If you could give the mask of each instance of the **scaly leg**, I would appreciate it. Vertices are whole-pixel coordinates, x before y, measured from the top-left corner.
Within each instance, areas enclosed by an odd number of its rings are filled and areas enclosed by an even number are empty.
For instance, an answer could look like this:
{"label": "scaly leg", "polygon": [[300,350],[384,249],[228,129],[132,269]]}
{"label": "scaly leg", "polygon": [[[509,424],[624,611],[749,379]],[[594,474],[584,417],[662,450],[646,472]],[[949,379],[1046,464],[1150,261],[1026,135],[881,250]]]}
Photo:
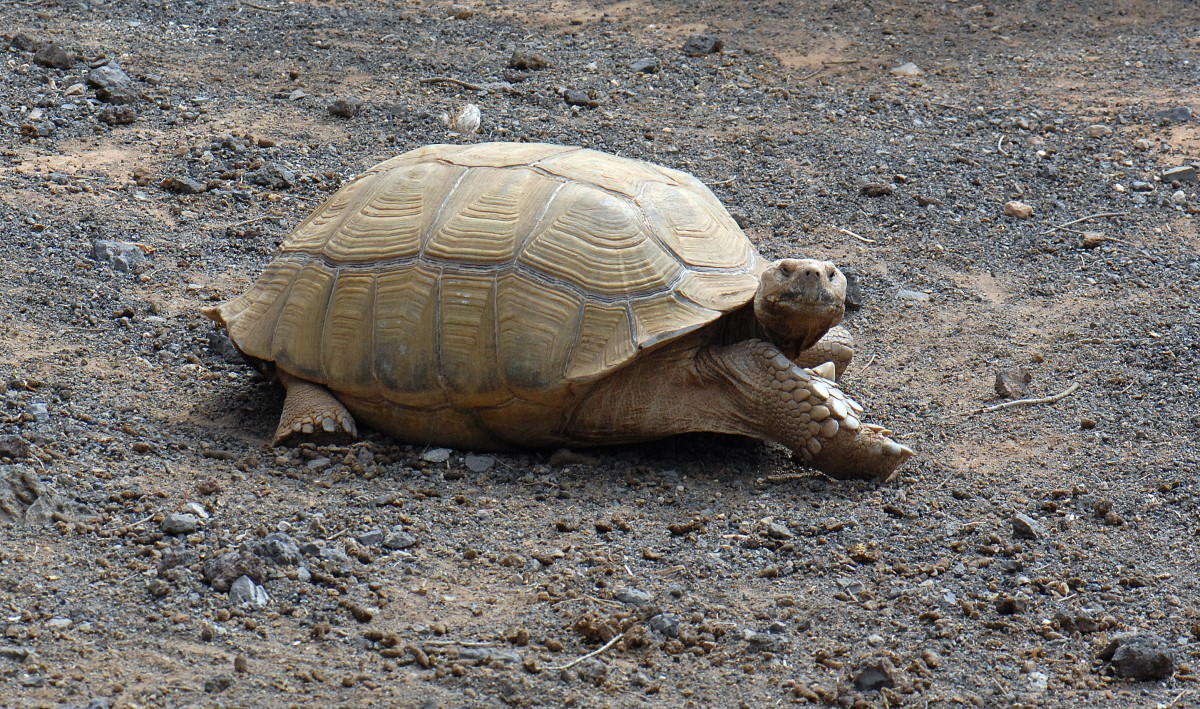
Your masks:
{"label": "scaly leg", "polygon": [[280,421],[272,444],[277,446],[289,442],[309,441],[318,442],[343,441],[357,436],[354,419],[344,406],[323,386],[277,371],[277,377],[287,390]]}

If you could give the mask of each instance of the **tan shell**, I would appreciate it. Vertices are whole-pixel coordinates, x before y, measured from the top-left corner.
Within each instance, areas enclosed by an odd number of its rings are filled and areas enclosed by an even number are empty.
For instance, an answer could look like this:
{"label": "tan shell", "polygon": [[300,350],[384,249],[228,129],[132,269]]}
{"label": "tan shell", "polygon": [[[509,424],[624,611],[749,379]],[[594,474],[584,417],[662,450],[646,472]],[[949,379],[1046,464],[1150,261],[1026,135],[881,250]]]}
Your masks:
{"label": "tan shell", "polygon": [[699,328],[752,299],[764,262],[714,195],[692,175],[586,149],[548,145],[500,143],[463,146],[431,145],[381,163],[343,188],[295,229],[249,292],[210,311],[244,353],[348,396],[387,400],[405,407],[496,407],[518,400],[553,405],[574,382],[588,382],[616,370],[640,352]]}

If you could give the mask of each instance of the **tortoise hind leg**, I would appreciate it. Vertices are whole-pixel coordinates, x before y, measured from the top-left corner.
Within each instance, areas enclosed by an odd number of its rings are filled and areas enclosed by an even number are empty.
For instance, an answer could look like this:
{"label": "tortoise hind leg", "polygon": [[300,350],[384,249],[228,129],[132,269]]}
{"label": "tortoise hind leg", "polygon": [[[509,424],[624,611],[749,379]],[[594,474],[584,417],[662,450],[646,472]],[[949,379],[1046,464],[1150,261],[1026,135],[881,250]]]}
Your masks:
{"label": "tortoise hind leg", "polygon": [[323,386],[291,376],[279,370],[276,375],[287,390],[280,421],[272,443],[277,446],[290,442],[310,441],[317,442],[343,441],[357,437],[355,422],[348,410]]}

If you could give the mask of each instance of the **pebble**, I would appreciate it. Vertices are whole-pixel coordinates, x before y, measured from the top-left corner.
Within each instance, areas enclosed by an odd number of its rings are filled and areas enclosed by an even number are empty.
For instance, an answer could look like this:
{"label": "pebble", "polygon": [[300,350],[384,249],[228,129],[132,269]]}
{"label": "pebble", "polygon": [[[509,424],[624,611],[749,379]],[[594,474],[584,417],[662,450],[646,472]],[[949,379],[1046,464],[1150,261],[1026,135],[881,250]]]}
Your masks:
{"label": "pebble", "polygon": [[403,550],[414,546],[418,543],[418,539],[412,534],[399,527],[394,527],[383,539],[382,545],[389,550]]}
{"label": "pebble", "polygon": [[323,470],[331,465],[331,459],[327,457],[321,457],[310,460],[306,463],[306,467],[310,470]]}
{"label": "pebble", "polygon": [[164,179],[159,183],[159,187],[167,191],[178,194],[198,194],[206,191],[207,186],[204,182],[185,176],[172,176]]}
{"label": "pebble", "polygon": [[1177,123],[1189,121],[1192,116],[1192,109],[1187,106],[1179,106],[1168,109],[1161,110],[1156,112],[1153,117],[1155,123],[1160,124]]}
{"label": "pebble", "polygon": [[97,97],[106,103],[119,104],[128,104],[136,102],[139,97],[130,78],[115,61],[111,61],[106,64],[92,69],[87,76],[87,83],[95,88]]}
{"label": "pebble", "polygon": [[479,473],[486,471],[494,465],[496,460],[495,456],[470,453],[465,456],[464,461],[466,467],[472,472]]}
{"label": "pebble", "polygon": [[1165,170],[1161,173],[1160,178],[1164,183],[1170,183],[1174,182],[1185,183],[1195,183],[1199,180],[1196,167],[1191,165],[1182,165]]}
{"label": "pebble", "polygon": [[280,566],[292,566],[297,565],[303,560],[299,547],[294,539],[288,534],[281,532],[273,532],[265,537],[256,544],[254,550],[256,555]]}
{"label": "pebble", "polygon": [[1130,188],[1135,192],[1150,192],[1154,191],[1154,184],[1144,181],[1133,181]]}
{"label": "pebble", "polygon": [[996,374],[994,386],[996,394],[1002,398],[1011,399],[1022,398],[1028,394],[1028,385],[1031,381],[1032,377],[1028,372],[1020,371],[1004,370]]}
{"label": "pebble", "polygon": [[626,587],[618,591],[615,599],[627,605],[638,607],[649,605],[654,600],[650,593],[639,589]]}
{"label": "pebble", "polygon": [[73,621],[68,618],[57,617],[46,621],[45,625],[48,629],[57,630],[61,630],[70,626]]}
{"label": "pebble", "polygon": [[650,618],[648,622],[650,629],[666,637],[675,638],[679,637],[680,623],[680,618],[676,614],[670,613],[661,613]]}
{"label": "pebble", "polygon": [[1131,632],[1114,635],[1098,655],[1099,659],[1111,662],[1118,675],[1140,681],[1158,680],[1168,678],[1174,674],[1176,667],[1176,660],[1166,640],[1156,634],[1144,632]]}
{"label": "pebble", "polygon": [[233,581],[242,576],[247,576],[253,579],[264,577],[264,568],[263,561],[247,549],[243,548],[236,551],[209,558],[202,565],[201,570],[202,578],[214,589],[218,591],[228,591]]}
{"label": "pebble", "polygon": [[905,289],[902,289],[897,292],[897,298],[901,300],[924,303],[930,302],[931,298],[929,294],[924,292]]}
{"label": "pebble", "polygon": [[245,179],[252,184],[263,187],[279,190],[291,188],[296,183],[296,177],[292,171],[275,164],[269,163],[256,170],[245,175]]}
{"label": "pebble", "polygon": [[577,89],[567,89],[563,91],[563,99],[568,105],[594,108],[599,105],[599,102],[591,97],[588,92]]}
{"label": "pebble", "polygon": [[889,73],[896,76],[907,77],[915,77],[923,75],[924,71],[919,66],[912,62],[907,62],[891,69]]}
{"label": "pebble", "polygon": [[515,49],[508,60],[507,66],[512,69],[527,71],[533,71],[546,69],[552,67],[551,63],[540,54],[523,49]]}
{"label": "pebble", "polygon": [[38,423],[44,423],[50,419],[49,411],[45,403],[38,402],[33,402],[25,406],[24,413]]}
{"label": "pebble", "polygon": [[660,69],[660,65],[657,59],[653,57],[645,57],[634,62],[630,65],[630,69],[637,73],[644,73],[648,74],[657,73]]}
{"label": "pebble", "polygon": [[109,263],[116,270],[122,272],[135,272],[140,271],[147,261],[145,253],[138,245],[132,243],[102,239],[98,239],[92,242],[93,259]]}
{"label": "pebble", "polygon": [[857,276],[852,272],[842,269],[846,280],[845,305],[846,310],[851,311],[856,311],[861,309],[864,301],[863,292]]}
{"label": "pebble", "polygon": [[1003,210],[1004,215],[1021,219],[1029,219],[1033,214],[1033,208],[1029,205],[1016,200],[1005,203]]}
{"label": "pebble", "polygon": [[1145,138],[1138,138],[1133,141],[1134,147],[1140,150],[1146,151],[1152,149],[1152,144],[1150,140]]}
{"label": "pebble", "polygon": [[130,124],[136,121],[138,115],[136,110],[132,107],[127,105],[119,105],[117,106],[109,106],[100,111],[97,115],[98,120],[109,125],[125,125]]}
{"label": "pebble", "polygon": [[859,662],[853,677],[853,684],[856,689],[863,692],[878,691],[882,689],[895,687],[897,683],[897,671],[892,662],[887,657],[868,657]]}
{"label": "pebble", "polygon": [[1111,135],[1113,132],[1112,128],[1106,125],[1100,124],[1095,124],[1087,127],[1086,132],[1087,136],[1093,138],[1099,138]]}
{"label": "pebble", "polygon": [[15,460],[26,458],[29,454],[29,443],[23,438],[15,434],[0,435],[0,457],[7,457]]}
{"label": "pebble", "polygon": [[724,41],[715,35],[705,34],[693,34],[686,39],[683,45],[683,52],[688,56],[702,56],[716,53],[721,51],[724,46]]}
{"label": "pebble", "polygon": [[64,69],[70,68],[74,62],[74,56],[69,52],[56,43],[50,43],[38,50],[33,57],[33,62],[40,66],[49,68]]}
{"label": "pebble", "polygon": [[181,535],[193,533],[199,528],[199,520],[194,514],[178,513],[172,513],[164,518],[161,524],[161,527],[164,534],[173,535]]}
{"label": "pebble", "polygon": [[1011,521],[1014,537],[1020,539],[1036,540],[1046,536],[1045,528],[1038,522],[1031,517],[1022,513],[1014,516]]}
{"label": "pebble", "polygon": [[865,196],[870,197],[881,197],[893,195],[896,189],[893,185],[885,183],[870,183],[863,185],[860,189],[860,193]]}
{"label": "pebble", "polygon": [[1182,206],[1186,204],[1188,200],[1187,194],[1182,190],[1178,190],[1171,195],[1171,200],[1173,204]]}
{"label": "pebble", "polygon": [[454,19],[461,20],[471,19],[476,13],[475,9],[467,5],[461,4],[452,4],[449,9],[449,16]]}
{"label": "pebble", "polygon": [[381,530],[373,529],[362,533],[357,537],[358,543],[368,546],[376,546],[382,543],[384,539],[384,534]]}
{"label": "pebble", "polygon": [[247,604],[260,608],[266,606],[271,598],[264,589],[247,576],[241,576],[232,583],[229,590],[229,598],[231,605],[238,606]]}
{"label": "pebble", "polygon": [[767,531],[770,538],[778,540],[786,540],[794,538],[794,536],[785,524],[778,522],[772,522],[767,525]]}
{"label": "pebble", "polygon": [[434,463],[442,463],[447,461],[452,454],[452,450],[448,448],[433,448],[422,453],[420,457],[423,461]]}
{"label": "pebble", "polygon": [[361,107],[361,101],[355,98],[337,98],[330,102],[328,106],[328,110],[331,115],[341,118],[351,118],[358,114]]}

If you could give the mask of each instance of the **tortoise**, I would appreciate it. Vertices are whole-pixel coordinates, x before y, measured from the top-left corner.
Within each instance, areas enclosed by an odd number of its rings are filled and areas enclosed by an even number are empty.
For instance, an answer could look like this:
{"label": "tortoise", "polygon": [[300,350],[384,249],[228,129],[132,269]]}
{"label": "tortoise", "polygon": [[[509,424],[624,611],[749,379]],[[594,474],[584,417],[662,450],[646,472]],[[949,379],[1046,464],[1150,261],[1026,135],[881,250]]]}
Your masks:
{"label": "tortoise", "polygon": [[242,296],[206,310],[248,360],[287,387],[275,445],[308,437],[356,437],[356,420],[407,442],[480,450],[626,443],[690,432],[734,433],[784,444],[805,463],[833,477],[884,480],[914,452],[862,418],[863,409],[834,383],[852,358],[852,337],[838,325],[844,314],[845,277],[833,263],[808,259],[765,260],[707,186],[685,172],[589,149],[545,144],[428,145],[383,162],[348,183],[293,230],[252,287]]}

